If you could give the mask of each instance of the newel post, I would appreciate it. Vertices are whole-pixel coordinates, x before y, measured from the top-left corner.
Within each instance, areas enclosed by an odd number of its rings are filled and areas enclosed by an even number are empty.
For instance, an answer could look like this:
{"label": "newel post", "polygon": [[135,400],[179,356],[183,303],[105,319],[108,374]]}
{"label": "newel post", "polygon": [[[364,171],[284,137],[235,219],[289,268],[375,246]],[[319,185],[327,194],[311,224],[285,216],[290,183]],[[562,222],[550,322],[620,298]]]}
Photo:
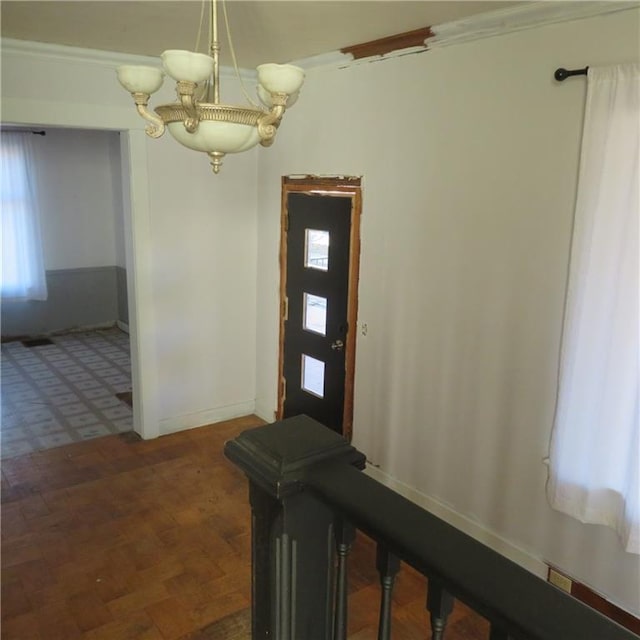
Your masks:
{"label": "newel post", "polygon": [[332,636],[335,549],[334,530],[334,513],[304,488],[304,472],[312,466],[339,463],[364,468],[365,457],[339,435],[307,416],[297,416],[278,422],[246,431],[225,445],[225,456],[245,472],[249,480],[249,495],[252,512],[252,640],[330,640]]}

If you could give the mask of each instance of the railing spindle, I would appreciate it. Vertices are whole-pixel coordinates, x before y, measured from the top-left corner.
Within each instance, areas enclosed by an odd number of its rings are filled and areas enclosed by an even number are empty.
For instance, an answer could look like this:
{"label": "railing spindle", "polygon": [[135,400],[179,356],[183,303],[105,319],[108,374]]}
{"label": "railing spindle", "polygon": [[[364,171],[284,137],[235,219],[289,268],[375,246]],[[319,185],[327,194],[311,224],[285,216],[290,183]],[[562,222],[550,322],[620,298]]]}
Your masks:
{"label": "railing spindle", "polygon": [[348,596],[347,573],[347,559],[351,549],[352,544],[355,538],[355,527],[340,518],[335,525],[335,536],[337,556],[337,573],[336,596],[334,624],[334,640],[346,640],[347,636],[347,614],[348,610],[347,601]]}
{"label": "railing spindle", "polygon": [[400,560],[380,544],[377,544],[377,552],[376,567],[380,574],[381,590],[381,597],[380,616],[378,634],[378,640],[390,640],[391,636],[391,608],[392,592],[396,576],[400,567]]}
{"label": "railing spindle", "polygon": [[428,579],[427,604],[427,608],[430,613],[432,632],[432,640],[443,640],[446,625],[448,617],[453,610],[454,600],[452,596],[443,587],[436,579]]}

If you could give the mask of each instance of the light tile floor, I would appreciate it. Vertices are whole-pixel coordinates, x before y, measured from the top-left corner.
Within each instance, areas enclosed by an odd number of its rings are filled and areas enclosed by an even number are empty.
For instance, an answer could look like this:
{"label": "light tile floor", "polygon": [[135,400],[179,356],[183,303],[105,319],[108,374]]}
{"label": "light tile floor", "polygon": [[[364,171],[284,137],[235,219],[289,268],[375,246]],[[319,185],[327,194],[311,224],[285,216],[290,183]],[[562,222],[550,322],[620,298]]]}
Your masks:
{"label": "light tile floor", "polygon": [[132,409],[114,395],[131,390],[129,336],[116,328],[102,330],[72,333],[50,337],[54,344],[27,348],[19,341],[4,343],[1,349],[2,383],[2,399],[0,453],[2,459],[105,435],[132,430]]}

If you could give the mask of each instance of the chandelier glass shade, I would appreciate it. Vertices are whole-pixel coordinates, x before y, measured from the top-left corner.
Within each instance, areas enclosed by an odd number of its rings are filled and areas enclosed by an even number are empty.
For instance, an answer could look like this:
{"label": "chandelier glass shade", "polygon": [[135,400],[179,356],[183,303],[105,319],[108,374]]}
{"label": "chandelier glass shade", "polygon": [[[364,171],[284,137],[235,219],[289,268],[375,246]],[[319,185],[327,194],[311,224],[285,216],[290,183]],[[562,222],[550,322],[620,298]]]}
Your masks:
{"label": "chandelier glass shade", "polygon": [[[257,145],[268,146],[272,144],[285,110],[294,104],[304,80],[304,69],[288,64],[262,64],[257,67],[258,96],[262,106],[255,105],[246,94],[249,104],[242,106],[220,104],[219,55],[220,49],[217,32],[217,0],[210,0],[210,55],[184,50],[166,50],[161,55],[162,69],[149,66],[125,65],[117,69],[118,80],[125,89],[131,93],[138,112],[147,122],[146,133],[153,138],[160,137],[167,128],[174,139],[187,148],[205,153],[209,156],[214,173],[218,174],[225,154],[243,152]],[[150,96],[161,88],[165,74],[176,81],[177,102],[156,107],[152,113],[148,107]],[[240,77],[227,24],[227,33],[236,72],[241,83]]]}

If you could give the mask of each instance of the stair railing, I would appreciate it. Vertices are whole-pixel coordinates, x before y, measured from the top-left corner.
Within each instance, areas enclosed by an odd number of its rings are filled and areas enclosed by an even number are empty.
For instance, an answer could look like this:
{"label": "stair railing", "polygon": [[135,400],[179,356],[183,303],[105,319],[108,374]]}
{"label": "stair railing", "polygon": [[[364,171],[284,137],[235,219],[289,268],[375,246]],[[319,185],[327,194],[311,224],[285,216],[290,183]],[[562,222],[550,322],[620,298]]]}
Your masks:
{"label": "stair railing", "polygon": [[392,639],[392,590],[402,560],[428,578],[426,607],[430,615],[432,640],[444,640],[447,620],[457,598],[490,622],[490,640],[639,640],[634,634],[384,486],[362,472],[366,458],[337,434],[304,415],[246,431],[225,445],[225,455],[247,474],[252,515],[252,640],[346,640],[348,612],[347,561],[357,528],[377,542],[376,564],[382,586],[378,640]]}

